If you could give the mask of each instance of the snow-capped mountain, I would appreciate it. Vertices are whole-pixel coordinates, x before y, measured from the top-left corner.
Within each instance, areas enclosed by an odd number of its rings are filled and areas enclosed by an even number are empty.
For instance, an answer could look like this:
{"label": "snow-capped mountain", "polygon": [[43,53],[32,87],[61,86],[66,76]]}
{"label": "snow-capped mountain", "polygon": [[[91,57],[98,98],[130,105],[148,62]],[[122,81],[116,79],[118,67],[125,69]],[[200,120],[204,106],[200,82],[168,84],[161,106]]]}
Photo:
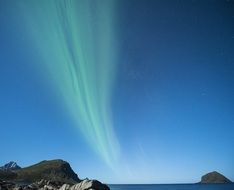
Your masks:
{"label": "snow-capped mountain", "polygon": [[14,170],[21,169],[21,167],[17,165],[17,163],[13,161],[10,162],[1,167],[0,166],[0,170]]}

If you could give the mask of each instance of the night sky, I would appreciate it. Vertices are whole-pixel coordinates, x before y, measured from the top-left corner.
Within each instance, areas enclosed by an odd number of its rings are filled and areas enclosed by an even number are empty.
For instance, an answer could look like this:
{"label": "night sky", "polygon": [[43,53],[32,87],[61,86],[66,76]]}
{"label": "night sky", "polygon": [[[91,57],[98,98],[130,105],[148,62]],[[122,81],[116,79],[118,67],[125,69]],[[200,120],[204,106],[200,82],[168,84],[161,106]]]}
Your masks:
{"label": "night sky", "polygon": [[[107,183],[182,183],[198,182],[203,174],[216,170],[234,181],[234,31],[234,0],[209,0],[118,0],[114,1],[98,0],[94,3],[79,0],[70,7],[54,1],[6,1],[0,0],[0,110],[1,154],[0,165],[13,160],[22,166],[27,166],[42,160],[60,158],[68,161],[81,178],[95,178]],[[58,5],[59,9],[53,9],[54,5]],[[65,73],[73,64],[73,69]]]}

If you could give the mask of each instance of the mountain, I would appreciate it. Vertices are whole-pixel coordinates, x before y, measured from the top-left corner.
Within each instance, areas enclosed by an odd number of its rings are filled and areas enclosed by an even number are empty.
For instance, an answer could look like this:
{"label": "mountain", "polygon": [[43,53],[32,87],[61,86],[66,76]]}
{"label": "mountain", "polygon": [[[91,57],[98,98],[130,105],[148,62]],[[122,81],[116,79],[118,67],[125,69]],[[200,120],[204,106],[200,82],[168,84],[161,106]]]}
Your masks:
{"label": "mountain", "polygon": [[47,180],[58,181],[62,183],[66,183],[73,184],[79,182],[80,182],[80,180],[75,172],[73,171],[68,162],[61,160],[51,160],[49,161],[43,161],[28,167],[23,168],[15,170],[0,170],[0,179],[5,180],[9,180],[17,182],[32,183],[38,181],[42,179]]}
{"label": "mountain", "polygon": [[201,182],[199,183],[232,183],[231,180],[230,180],[223,175],[215,171],[208,173],[204,175],[201,178]]}
{"label": "mountain", "polygon": [[17,165],[17,163],[12,161],[8,163],[1,167],[0,166],[0,170],[14,170],[21,169],[21,167]]}

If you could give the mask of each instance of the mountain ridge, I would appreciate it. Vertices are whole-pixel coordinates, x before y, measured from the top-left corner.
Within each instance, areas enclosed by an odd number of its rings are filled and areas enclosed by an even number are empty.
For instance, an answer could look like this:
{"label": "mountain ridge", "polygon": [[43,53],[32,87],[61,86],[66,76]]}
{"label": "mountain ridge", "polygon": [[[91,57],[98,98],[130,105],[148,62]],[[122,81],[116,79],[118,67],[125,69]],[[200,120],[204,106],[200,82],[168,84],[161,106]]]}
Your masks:
{"label": "mountain ridge", "polygon": [[45,160],[29,166],[15,170],[7,169],[9,170],[0,170],[0,179],[5,180],[9,180],[17,182],[25,182],[30,183],[41,180],[42,179],[49,180],[58,181],[71,184],[74,184],[81,181],[78,176],[72,169],[69,163],[60,159],[55,159],[57,160]]}

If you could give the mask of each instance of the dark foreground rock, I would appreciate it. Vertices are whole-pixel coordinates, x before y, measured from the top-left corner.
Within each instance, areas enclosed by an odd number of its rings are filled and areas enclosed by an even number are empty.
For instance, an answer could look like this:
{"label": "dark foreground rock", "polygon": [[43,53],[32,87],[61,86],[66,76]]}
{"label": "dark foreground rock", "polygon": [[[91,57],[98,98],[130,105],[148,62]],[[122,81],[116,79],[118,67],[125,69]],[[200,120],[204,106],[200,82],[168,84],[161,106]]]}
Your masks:
{"label": "dark foreground rock", "polygon": [[[71,186],[70,190],[92,190],[90,189],[99,190],[109,190],[109,187],[107,185],[103,184],[100,182],[96,180],[84,180],[82,181],[72,186]],[[61,189],[59,190],[63,190],[65,189]]]}
{"label": "dark foreground rock", "polygon": [[73,185],[69,184],[64,184],[60,182],[56,181],[47,181],[49,180],[42,179],[41,181],[35,182],[31,184],[25,185],[21,185],[13,183],[14,182],[4,181],[0,180],[0,190],[110,190],[108,186],[96,180],[90,180],[86,179],[81,181],[80,182]]}
{"label": "dark foreground rock", "polygon": [[215,171],[208,173],[201,177],[201,182],[199,183],[232,183],[231,180],[230,180],[223,175]]}

